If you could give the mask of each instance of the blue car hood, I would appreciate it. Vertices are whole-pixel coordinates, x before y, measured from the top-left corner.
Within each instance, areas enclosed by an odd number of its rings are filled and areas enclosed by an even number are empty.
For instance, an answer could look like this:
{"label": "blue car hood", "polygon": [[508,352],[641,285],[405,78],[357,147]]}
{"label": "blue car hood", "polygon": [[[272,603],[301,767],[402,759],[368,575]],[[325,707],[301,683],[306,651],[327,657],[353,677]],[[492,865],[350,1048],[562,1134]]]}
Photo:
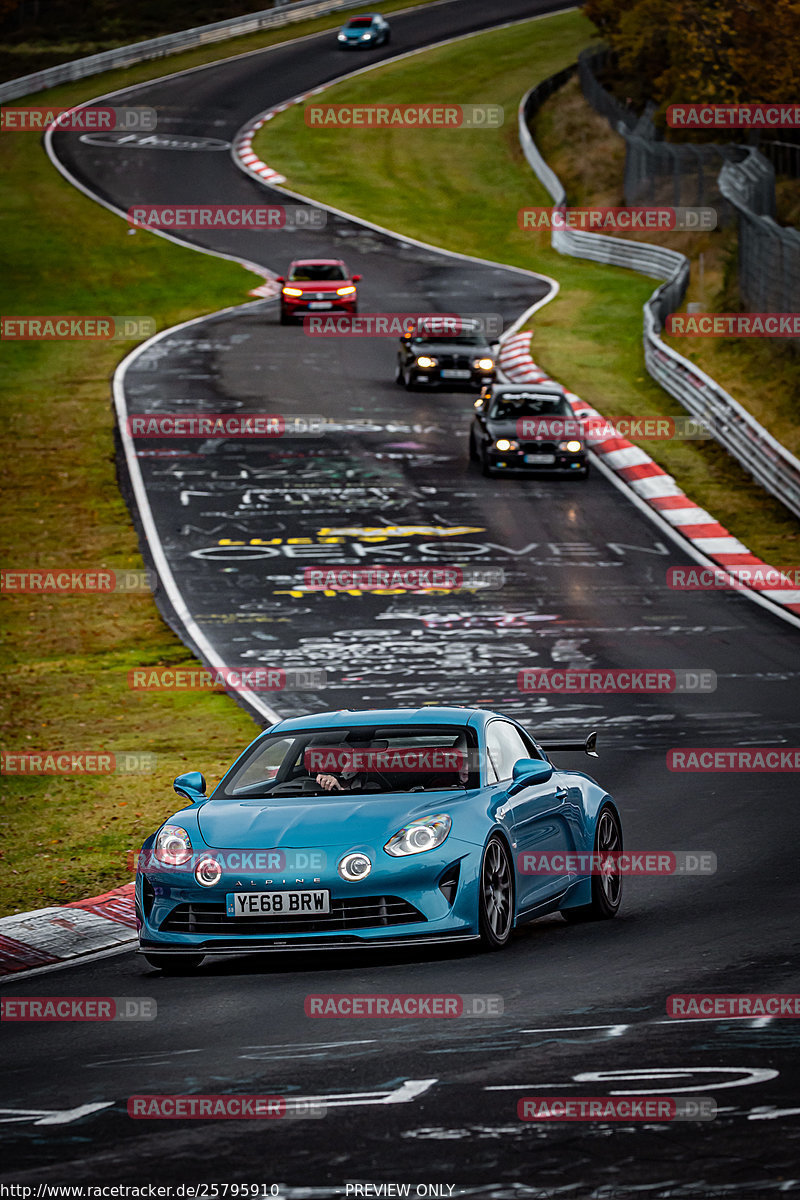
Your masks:
{"label": "blue car hood", "polygon": [[199,810],[197,818],[201,834],[208,847],[233,849],[306,848],[347,845],[383,845],[399,829],[413,819],[452,810],[464,803],[467,793],[451,791],[425,793],[398,793],[389,795],[301,797],[249,800],[218,799],[207,802]]}

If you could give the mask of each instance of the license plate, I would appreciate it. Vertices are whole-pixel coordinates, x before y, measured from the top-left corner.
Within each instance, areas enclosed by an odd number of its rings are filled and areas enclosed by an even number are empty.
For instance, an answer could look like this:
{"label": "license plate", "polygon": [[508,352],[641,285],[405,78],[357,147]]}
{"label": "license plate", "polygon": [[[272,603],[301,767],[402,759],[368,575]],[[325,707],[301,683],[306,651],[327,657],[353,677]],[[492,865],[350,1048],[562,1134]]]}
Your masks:
{"label": "license plate", "polygon": [[285,916],[299,916],[319,914],[326,914],[330,912],[330,893],[326,890],[293,890],[289,891],[230,893],[226,895],[226,908],[228,917]]}
{"label": "license plate", "polygon": [[322,309],[329,309],[332,307],[332,303],[328,301],[323,302],[309,302],[308,306],[310,310],[311,309],[319,310]]}
{"label": "license plate", "polygon": [[555,454],[527,454],[523,456],[525,464],[538,465],[551,465],[555,463]]}
{"label": "license plate", "polygon": [[471,372],[466,369],[441,369],[441,377],[451,379],[469,379],[471,376]]}

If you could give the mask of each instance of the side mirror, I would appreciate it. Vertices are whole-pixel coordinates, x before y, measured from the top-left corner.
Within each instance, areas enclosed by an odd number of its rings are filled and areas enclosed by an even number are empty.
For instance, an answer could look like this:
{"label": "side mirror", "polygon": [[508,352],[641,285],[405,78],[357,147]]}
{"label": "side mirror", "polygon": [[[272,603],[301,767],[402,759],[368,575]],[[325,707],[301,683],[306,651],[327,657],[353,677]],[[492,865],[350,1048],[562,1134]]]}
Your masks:
{"label": "side mirror", "polygon": [[355,274],[351,276],[352,282],[357,282],[361,280],[362,276],[359,274]]}
{"label": "side mirror", "polygon": [[526,787],[546,782],[553,776],[553,766],[548,762],[541,759],[520,759],[514,765],[512,772],[512,783],[508,791],[509,795],[514,794]]}
{"label": "side mirror", "polygon": [[180,796],[186,799],[191,803],[196,803],[205,797],[206,789],[206,781],[202,773],[195,771],[180,775],[174,780],[173,787],[175,792]]}
{"label": "side mirror", "polygon": [[277,276],[275,281],[282,284],[286,282],[285,277],[281,276]]}

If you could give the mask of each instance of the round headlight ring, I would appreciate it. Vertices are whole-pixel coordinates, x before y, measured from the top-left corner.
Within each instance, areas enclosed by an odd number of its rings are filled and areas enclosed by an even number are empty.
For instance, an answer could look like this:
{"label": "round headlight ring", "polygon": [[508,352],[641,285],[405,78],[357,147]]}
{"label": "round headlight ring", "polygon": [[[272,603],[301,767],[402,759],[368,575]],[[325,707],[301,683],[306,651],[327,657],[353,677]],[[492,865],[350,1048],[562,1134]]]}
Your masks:
{"label": "round headlight ring", "polygon": [[349,882],[358,882],[367,877],[371,871],[372,863],[368,856],[362,852],[352,852],[344,856],[338,865],[338,872],[342,878]]}
{"label": "round headlight ring", "polygon": [[204,856],[197,863],[194,874],[197,882],[204,887],[213,887],[220,881],[222,874],[222,868],[217,859],[209,856]]}

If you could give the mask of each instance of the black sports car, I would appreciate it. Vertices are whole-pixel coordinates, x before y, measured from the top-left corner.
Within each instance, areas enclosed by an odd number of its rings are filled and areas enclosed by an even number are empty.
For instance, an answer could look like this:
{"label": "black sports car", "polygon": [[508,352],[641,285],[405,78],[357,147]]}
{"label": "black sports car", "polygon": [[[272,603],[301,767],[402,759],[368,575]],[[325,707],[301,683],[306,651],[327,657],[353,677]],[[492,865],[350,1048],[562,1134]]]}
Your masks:
{"label": "black sports car", "polygon": [[563,388],[553,384],[517,385],[497,383],[483,389],[476,405],[470,432],[470,459],[480,462],[484,475],[515,472],[567,474],[586,479],[589,472],[586,445],[580,421],[575,415]]}

